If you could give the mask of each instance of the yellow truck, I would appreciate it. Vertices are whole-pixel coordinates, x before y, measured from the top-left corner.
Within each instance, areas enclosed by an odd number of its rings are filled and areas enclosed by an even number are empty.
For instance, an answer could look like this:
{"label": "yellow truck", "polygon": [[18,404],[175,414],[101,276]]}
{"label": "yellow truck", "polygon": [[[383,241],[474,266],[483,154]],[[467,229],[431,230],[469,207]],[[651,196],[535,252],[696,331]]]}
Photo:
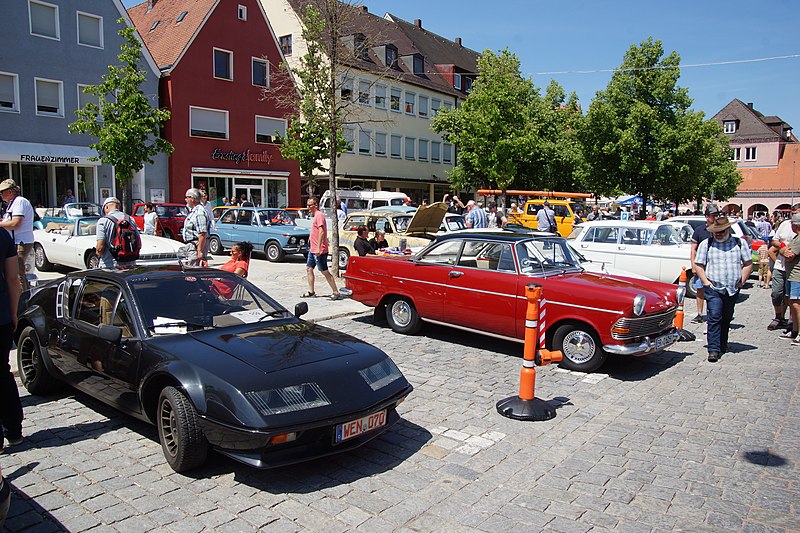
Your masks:
{"label": "yellow truck", "polygon": [[506,213],[509,224],[516,224],[533,229],[538,229],[537,213],[543,206],[546,199],[555,214],[554,218],[560,234],[565,237],[572,232],[574,217],[578,208],[583,209],[584,218],[587,213],[582,204],[582,200],[587,200],[593,196],[589,193],[575,193],[551,191],[500,190],[480,189],[476,192],[480,195],[494,195],[505,194],[515,196],[537,197],[526,201],[519,213]]}

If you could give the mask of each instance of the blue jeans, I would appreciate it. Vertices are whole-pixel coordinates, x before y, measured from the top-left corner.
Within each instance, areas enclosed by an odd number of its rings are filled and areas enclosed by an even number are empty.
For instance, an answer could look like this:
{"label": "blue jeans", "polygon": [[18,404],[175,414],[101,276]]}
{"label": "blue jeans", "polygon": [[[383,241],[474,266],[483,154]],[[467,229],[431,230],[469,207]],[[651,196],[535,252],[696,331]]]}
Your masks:
{"label": "blue jeans", "polygon": [[707,310],[707,346],[708,352],[718,352],[723,353],[728,351],[728,338],[730,326],[734,313],[734,307],[738,296],[738,292],[731,296],[724,289],[719,290],[711,286],[706,286],[704,291]]}

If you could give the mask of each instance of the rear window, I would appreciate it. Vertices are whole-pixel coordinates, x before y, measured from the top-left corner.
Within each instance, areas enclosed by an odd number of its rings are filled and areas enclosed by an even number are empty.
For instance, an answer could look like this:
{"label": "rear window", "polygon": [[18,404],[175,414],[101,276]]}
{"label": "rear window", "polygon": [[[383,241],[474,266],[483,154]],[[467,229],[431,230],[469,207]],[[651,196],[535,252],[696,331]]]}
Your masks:
{"label": "rear window", "polygon": [[396,206],[400,206],[404,205],[405,201],[405,199],[403,198],[395,198],[390,201],[390,205]]}

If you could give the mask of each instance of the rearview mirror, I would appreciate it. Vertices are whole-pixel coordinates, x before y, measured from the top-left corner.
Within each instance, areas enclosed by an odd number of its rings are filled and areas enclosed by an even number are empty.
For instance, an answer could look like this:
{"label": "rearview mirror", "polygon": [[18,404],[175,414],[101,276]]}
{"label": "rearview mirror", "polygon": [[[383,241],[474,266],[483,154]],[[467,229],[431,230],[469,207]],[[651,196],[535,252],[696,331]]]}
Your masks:
{"label": "rearview mirror", "polygon": [[98,337],[106,341],[116,344],[120,342],[122,335],[122,328],[118,326],[111,325],[105,324],[101,324],[98,328]]}
{"label": "rearview mirror", "polygon": [[308,312],[308,303],[306,302],[300,302],[295,305],[294,313],[296,317],[300,317]]}

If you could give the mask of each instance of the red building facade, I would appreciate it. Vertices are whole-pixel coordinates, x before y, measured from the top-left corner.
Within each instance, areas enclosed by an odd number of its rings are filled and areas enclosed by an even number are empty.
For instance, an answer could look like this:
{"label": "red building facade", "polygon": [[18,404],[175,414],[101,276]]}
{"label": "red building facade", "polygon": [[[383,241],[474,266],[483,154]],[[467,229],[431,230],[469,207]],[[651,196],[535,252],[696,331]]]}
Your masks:
{"label": "red building facade", "polygon": [[161,105],[171,110],[172,116],[165,126],[164,136],[176,147],[169,161],[169,187],[167,200],[181,202],[186,189],[193,186],[207,191],[211,205],[221,205],[224,198],[239,198],[243,195],[257,206],[286,207],[300,205],[300,173],[297,161],[283,159],[276,141],[276,134],[285,135],[289,115],[296,111],[286,102],[296,89],[284,77],[279,85],[275,79],[283,59],[276,39],[259,2],[255,0],[195,0],[190,2],[175,0],[152,0],[129,9],[129,13],[163,74],[160,87]]}

